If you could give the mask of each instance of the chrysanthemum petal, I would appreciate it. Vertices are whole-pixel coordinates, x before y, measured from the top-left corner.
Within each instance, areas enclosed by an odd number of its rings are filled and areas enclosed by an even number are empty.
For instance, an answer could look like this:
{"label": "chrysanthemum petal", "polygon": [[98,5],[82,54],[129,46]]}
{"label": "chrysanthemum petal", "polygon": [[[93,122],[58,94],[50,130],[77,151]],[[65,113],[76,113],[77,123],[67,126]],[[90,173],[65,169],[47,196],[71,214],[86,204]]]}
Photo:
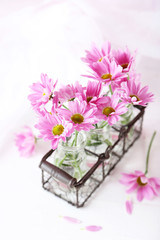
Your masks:
{"label": "chrysanthemum petal", "polygon": [[133,208],[133,202],[131,200],[127,200],[125,203],[127,213],[130,214],[132,214]]}

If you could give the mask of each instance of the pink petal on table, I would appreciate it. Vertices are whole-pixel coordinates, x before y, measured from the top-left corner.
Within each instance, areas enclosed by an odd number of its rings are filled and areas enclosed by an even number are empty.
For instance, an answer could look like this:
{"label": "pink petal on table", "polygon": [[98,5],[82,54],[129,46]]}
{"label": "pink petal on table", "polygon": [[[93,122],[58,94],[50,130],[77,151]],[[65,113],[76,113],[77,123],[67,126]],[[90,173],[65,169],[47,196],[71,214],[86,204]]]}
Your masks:
{"label": "pink petal on table", "polygon": [[128,214],[132,214],[133,208],[133,202],[131,200],[127,200],[125,204],[126,205],[126,209]]}
{"label": "pink petal on table", "polygon": [[118,135],[112,135],[112,140],[118,140]]}
{"label": "pink petal on table", "polygon": [[91,168],[91,166],[92,168],[95,163],[91,163],[87,162],[87,166]]}
{"label": "pink petal on table", "polygon": [[[91,168],[92,167],[95,165],[96,161],[93,163],[89,163],[88,161],[87,166]],[[98,167],[98,168],[102,168],[102,164],[101,163]],[[106,162],[104,162],[104,166],[105,166],[109,163]]]}
{"label": "pink petal on table", "polygon": [[62,187],[67,188],[69,187],[65,184],[61,182],[59,182],[59,185]]}
{"label": "pink petal on table", "polygon": [[94,232],[102,230],[102,227],[101,226],[89,225],[91,226],[87,226],[84,228],[88,231],[90,231]]}
{"label": "pink petal on table", "polygon": [[67,216],[63,216],[63,218],[69,222],[78,224],[82,222],[81,220]]}

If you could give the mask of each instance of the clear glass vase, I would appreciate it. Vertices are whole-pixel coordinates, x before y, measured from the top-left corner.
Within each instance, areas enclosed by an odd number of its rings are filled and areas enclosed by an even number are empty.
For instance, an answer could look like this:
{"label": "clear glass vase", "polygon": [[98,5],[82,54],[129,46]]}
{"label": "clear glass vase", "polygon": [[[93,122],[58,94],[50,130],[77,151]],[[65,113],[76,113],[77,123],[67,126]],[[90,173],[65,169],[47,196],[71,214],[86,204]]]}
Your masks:
{"label": "clear glass vase", "polygon": [[61,141],[58,146],[59,147],[55,150],[54,157],[54,164],[65,171],[66,172],[77,179],[77,180],[81,179],[86,172],[86,154],[84,149],[85,145],[85,135],[79,132],[77,136],[75,135],[78,133],[73,133],[72,136],[66,139],[66,142]]}
{"label": "clear glass vase", "polygon": [[91,129],[87,134],[86,147],[86,149],[97,154],[100,154],[105,152],[106,148],[110,145],[112,145],[110,134],[110,126],[104,121],[100,121],[95,127],[95,129]]}
{"label": "clear glass vase", "polygon": [[[91,152],[86,151],[87,155],[87,159],[86,163],[88,168],[90,169],[96,163],[98,159],[98,156],[94,155],[95,154],[99,155],[106,152],[107,147],[112,145],[110,133],[110,130],[111,128],[106,121],[102,121],[97,124],[96,124],[94,129],[92,129],[88,132],[87,133],[86,147],[85,148]],[[103,180],[102,179],[103,173],[102,164],[100,164],[96,170],[93,175],[93,177],[99,181]],[[109,169],[109,159],[106,159],[104,163],[104,170],[106,173]]]}
{"label": "clear glass vase", "polygon": [[133,109],[134,109],[132,104],[128,104],[127,107],[128,111],[124,114],[123,113],[120,117],[120,122],[118,122],[122,125],[125,125],[129,123],[134,117],[134,113]]}
{"label": "clear glass vase", "polygon": [[[120,130],[122,126],[124,126],[128,124],[134,117],[135,116],[134,112],[134,108],[132,104],[129,104],[125,107],[127,107],[128,111],[125,113],[121,115],[120,114],[120,119],[114,126],[115,128]],[[130,135],[132,136],[132,133],[133,129],[131,129],[131,131]]]}
{"label": "clear glass vase", "polygon": [[[129,124],[134,118],[136,115],[137,113],[138,115],[138,110],[135,109],[132,104],[128,104],[127,107],[128,111],[124,114],[120,116],[120,121],[115,124],[115,126],[117,129],[121,129],[121,127],[122,127]],[[134,137],[134,129],[135,125],[133,125],[130,129],[126,137],[125,143],[126,147],[131,143]]]}

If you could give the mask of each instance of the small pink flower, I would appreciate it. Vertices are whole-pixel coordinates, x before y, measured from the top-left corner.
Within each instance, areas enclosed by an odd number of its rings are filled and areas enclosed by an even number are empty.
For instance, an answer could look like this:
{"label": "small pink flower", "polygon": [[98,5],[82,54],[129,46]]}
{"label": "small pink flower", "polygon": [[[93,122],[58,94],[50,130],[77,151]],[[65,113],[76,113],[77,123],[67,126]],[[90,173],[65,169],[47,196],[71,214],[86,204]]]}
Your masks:
{"label": "small pink flower", "polygon": [[67,101],[71,101],[76,97],[76,93],[82,92],[84,88],[85,87],[83,87],[77,82],[75,82],[74,86],[72,83],[71,85],[69,84],[65,86],[65,85],[60,88],[59,90],[54,92],[54,93],[58,98],[59,100],[62,104]]}
{"label": "small pink flower", "polygon": [[32,105],[34,110],[39,113],[43,115],[48,111],[45,109],[45,105],[51,100],[53,93],[54,90],[57,83],[57,81],[54,82],[53,80],[48,78],[47,74],[41,74],[41,82],[33,83],[31,87],[30,88],[32,89],[33,93],[28,96],[28,98],[31,102],[31,106]]}
{"label": "small pink flower", "polygon": [[64,141],[65,143],[67,137],[71,136],[71,135],[73,132],[73,126],[72,124],[67,122],[64,118],[59,116],[55,114],[46,114],[46,116],[45,117],[41,117],[39,123],[35,126],[40,132],[40,137],[44,139],[46,141],[51,141],[52,148],[55,149],[56,149],[60,140]]}
{"label": "small pink flower", "polygon": [[119,102],[120,98],[119,98],[118,94],[113,94],[111,97],[107,96],[108,97],[103,97],[97,101],[97,106],[98,110],[96,114],[96,116],[100,119],[102,119],[107,121],[109,125],[113,125],[114,124],[120,119],[120,115],[121,115],[127,112],[127,108],[125,106],[123,102]]}
{"label": "small pink flower", "polygon": [[94,128],[93,124],[97,123],[98,120],[97,119],[95,116],[97,109],[96,107],[89,108],[86,102],[87,101],[80,101],[77,99],[75,99],[75,100],[68,103],[68,110],[66,109],[57,109],[57,112],[63,116],[69,122],[73,124],[74,128],[78,131],[85,130],[83,131],[88,131],[92,128]]}
{"label": "small pink flower", "polygon": [[143,172],[139,171],[135,171],[135,172],[130,174],[124,173],[122,173],[122,177],[120,181],[120,183],[121,183],[129,187],[126,192],[129,193],[136,191],[137,193],[137,197],[138,201],[142,201],[145,198],[149,200],[153,198],[153,196],[158,196],[160,192],[160,179],[158,178],[147,178]]}
{"label": "small pink flower", "polygon": [[119,80],[120,82],[122,78],[126,77],[126,74],[122,73],[122,67],[120,65],[118,66],[115,61],[111,61],[111,63],[107,57],[104,57],[102,61],[101,62],[93,63],[92,66],[90,66],[93,72],[92,71],[92,75],[83,75],[83,76],[91,78],[99,81],[104,83],[108,85],[111,84],[119,83]]}
{"label": "small pink flower", "polygon": [[35,137],[30,127],[26,126],[25,126],[23,131],[21,133],[17,134],[16,135],[16,140],[15,138],[16,146],[17,146],[21,156],[26,157],[27,157],[31,156],[35,149],[36,138]]}
{"label": "small pink flower", "polygon": [[129,71],[135,60],[135,56],[131,55],[131,54],[128,48],[127,49],[127,46],[125,50],[117,49],[119,50],[113,50],[112,52],[112,56],[114,60],[115,60],[117,64],[121,66],[123,68],[122,72],[129,72]]}
{"label": "small pink flower", "polygon": [[86,89],[82,89],[84,90],[78,93],[80,94],[77,94],[77,98],[78,97],[84,101],[86,101],[88,105],[89,104],[96,104],[96,102],[99,98],[102,90],[102,83],[98,82],[94,82],[88,81]]}
{"label": "small pink flower", "polygon": [[90,51],[86,50],[85,53],[86,51],[86,57],[81,59],[83,60],[81,61],[83,61],[89,64],[89,65],[93,65],[92,64],[99,61],[100,63],[105,55],[106,56],[108,57],[110,53],[111,47],[111,46],[110,42],[106,41],[103,45],[101,49],[98,49],[96,45],[94,43],[91,50]]}
{"label": "small pink flower", "polygon": [[133,105],[137,105],[146,106],[146,104],[153,101],[153,97],[154,95],[152,93],[148,92],[149,87],[147,86],[141,88],[141,83],[136,81],[132,79],[131,79],[124,83],[122,88],[123,92],[122,97],[123,101],[127,103],[132,103]]}

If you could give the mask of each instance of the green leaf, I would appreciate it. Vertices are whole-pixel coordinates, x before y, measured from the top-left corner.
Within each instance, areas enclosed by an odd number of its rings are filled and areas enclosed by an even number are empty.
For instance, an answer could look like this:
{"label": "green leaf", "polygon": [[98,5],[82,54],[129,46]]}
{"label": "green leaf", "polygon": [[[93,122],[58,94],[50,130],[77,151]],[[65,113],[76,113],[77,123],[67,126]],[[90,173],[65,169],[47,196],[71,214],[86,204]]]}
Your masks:
{"label": "green leaf", "polygon": [[107,139],[104,140],[104,141],[108,146],[112,146],[112,143]]}

